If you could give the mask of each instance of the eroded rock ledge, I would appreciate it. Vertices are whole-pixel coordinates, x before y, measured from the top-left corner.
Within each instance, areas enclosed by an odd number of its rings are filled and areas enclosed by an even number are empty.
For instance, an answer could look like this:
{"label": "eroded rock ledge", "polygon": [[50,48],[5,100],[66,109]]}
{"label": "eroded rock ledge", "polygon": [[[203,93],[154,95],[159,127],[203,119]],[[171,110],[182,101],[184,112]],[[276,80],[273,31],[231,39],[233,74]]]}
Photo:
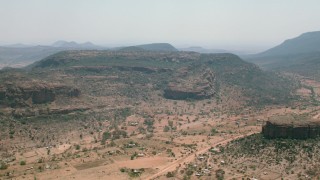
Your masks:
{"label": "eroded rock ledge", "polygon": [[274,119],[267,121],[265,125],[263,126],[262,131],[263,135],[267,138],[284,138],[301,139],[316,138],[320,136],[320,120],[309,119],[307,120],[301,120],[287,119],[283,120],[282,118],[278,119],[278,121],[275,117]]}
{"label": "eroded rock ledge", "polygon": [[15,107],[29,106],[33,104],[42,104],[49,103],[55,101],[56,97],[60,95],[68,97],[78,97],[81,93],[79,89],[69,86],[61,84],[48,83],[41,81],[30,81],[22,83],[5,83],[0,86],[0,105]]}
{"label": "eroded rock ledge", "polygon": [[179,100],[195,99],[194,100],[208,99],[212,97],[217,94],[218,89],[216,86],[216,78],[213,72],[209,69],[204,70],[197,75],[199,76],[196,76],[192,73],[188,73],[193,69],[189,67],[187,68],[182,68],[178,69],[176,76],[174,79],[174,82],[170,82],[164,90],[164,97],[168,99]]}

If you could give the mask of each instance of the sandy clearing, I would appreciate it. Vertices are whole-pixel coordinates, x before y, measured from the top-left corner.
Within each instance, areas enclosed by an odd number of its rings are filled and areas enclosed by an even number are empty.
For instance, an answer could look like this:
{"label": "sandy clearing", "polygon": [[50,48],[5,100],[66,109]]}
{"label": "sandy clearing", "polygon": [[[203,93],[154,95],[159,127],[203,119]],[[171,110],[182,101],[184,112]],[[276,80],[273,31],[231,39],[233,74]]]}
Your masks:
{"label": "sandy clearing", "polygon": [[155,168],[168,164],[170,159],[165,157],[147,157],[145,158],[140,158],[133,160],[121,161],[115,162],[119,167],[134,168]]}

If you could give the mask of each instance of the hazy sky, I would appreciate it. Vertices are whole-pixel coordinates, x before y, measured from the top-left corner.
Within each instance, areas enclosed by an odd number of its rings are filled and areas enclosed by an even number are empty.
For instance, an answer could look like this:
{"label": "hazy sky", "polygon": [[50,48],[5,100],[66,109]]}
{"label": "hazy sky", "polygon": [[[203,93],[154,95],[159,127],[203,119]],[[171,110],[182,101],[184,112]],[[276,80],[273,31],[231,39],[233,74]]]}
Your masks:
{"label": "hazy sky", "polygon": [[24,43],[29,44],[50,44],[58,40],[64,40],[81,42],[90,41],[96,44],[111,45],[138,44],[156,42],[169,42],[178,47],[195,45],[211,48],[251,50],[262,50],[276,45],[286,39],[294,37],[304,32],[320,30],[320,0],[0,0],[0,44]]}

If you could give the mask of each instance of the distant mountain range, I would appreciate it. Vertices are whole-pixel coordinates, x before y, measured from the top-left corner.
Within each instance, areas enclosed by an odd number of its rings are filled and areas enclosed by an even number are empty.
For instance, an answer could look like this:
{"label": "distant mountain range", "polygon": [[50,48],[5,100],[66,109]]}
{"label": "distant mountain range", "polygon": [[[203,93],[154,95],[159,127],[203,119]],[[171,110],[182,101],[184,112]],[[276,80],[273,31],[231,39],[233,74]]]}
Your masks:
{"label": "distant mountain range", "polygon": [[311,32],[305,33],[295,38],[291,39],[285,41],[281,44],[264,52],[257,54],[249,56],[241,56],[246,60],[254,63],[265,69],[270,70],[278,70],[292,72],[302,75],[315,78],[320,80],[320,30],[315,32]]}
{"label": "distant mountain range", "polygon": [[[251,55],[241,55],[242,58],[250,62],[254,63],[267,70],[278,70],[298,73],[305,76],[311,76],[320,78],[320,31],[312,32],[305,33],[295,38],[284,41],[283,43],[262,53]],[[20,67],[28,65],[61,51],[72,50],[102,50],[139,52],[144,51],[161,51],[166,52],[189,51],[201,53],[226,53],[226,50],[218,49],[207,49],[200,47],[191,47],[178,49],[167,43],[156,43],[122,47],[109,48],[96,45],[90,42],[78,43],[73,41],[69,42],[65,41],[58,41],[48,46],[32,46],[21,44],[17,44],[0,47],[0,69],[7,66],[12,67]],[[240,54],[242,53],[232,52],[236,54]]]}
{"label": "distant mountain range", "polygon": [[0,47],[0,69],[4,67],[22,67],[28,65],[52,55],[61,51],[72,50],[111,50],[118,51],[116,50],[129,51],[159,51],[174,52],[178,50],[170,44],[166,43],[158,43],[139,45],[135,46],[123,47],[119,47],[111,49],[101,46],[96,45],[90,42],[78,43],[73,41],[69,42],[65,41],[58,41],[48,46],[32,46],[21,44],[17,44],[4,46]]}
{"label": "distant mountain range", "polygon": [[102,49],[106,49],[105,47],[94,45],[93,43],[89,42],[81,43],[77,43],[73,41],[69,42],[65,41],[58,41],[54,43],[50,46],[55,47],[64,48],[79,49],[83,49],[87,50],[91,49],[96,50]]}

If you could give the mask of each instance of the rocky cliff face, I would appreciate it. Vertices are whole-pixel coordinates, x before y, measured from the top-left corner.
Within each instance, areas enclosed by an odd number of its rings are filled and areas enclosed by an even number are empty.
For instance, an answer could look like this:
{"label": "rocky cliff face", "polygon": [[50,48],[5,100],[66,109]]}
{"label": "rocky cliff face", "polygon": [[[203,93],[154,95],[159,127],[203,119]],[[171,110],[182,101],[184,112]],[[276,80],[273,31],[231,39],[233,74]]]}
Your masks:
{"label": "rocky cliff face", "polygon": [[30,82],[11,84],[13,83],[6,83],[0,86],[0,105],[14,107],[19,107],[30,106],[33,104],[39,104],[50,103],[55,101],[56,97],[60,95],[70,97],[78,97],[80,94],[80,90],[69,86],[58,84],[48,83],[44,82],[30,81]]}
{"label": "rocky cliff face", "polygon": [[263,126],[262,131],[263,135],[267,138],[287,138],[300,139],[315,138],[320,136],[320,122],[318,121],[304,121],[303,123],[299,122],[299,123],[293,121],[290,123],[277,122],[271,121],[267,121],[265,125]]}
{"label": "rocky cliff face", "polygon": [[22,108],[16,108],[9,114],[16,118],[26,117],[30,117],[42,115],[46,115],[61,114],[66,114],[71,113],[77,111],[85,111],[90,109],[90,107],[82,106],[78,106],[80,107],[69,107],[51,108],[53,109],[45,108],[40,109]]}
{"label": "rocky cliff face", "polygon": [[216,80],[215,76],[211,70],[207,70],[202,73],[198,73],[200,74],[199,78],[192,73],[190,73],[188,68],[182,68],[177,71],[177,73],[176,78],[174,78],[176,82],[172,82],[168,84],[167,88],[164,91],[164,97],[168,99],[180,100],[193,99],[199,100],[204,99],[210,98],[216,94],[218,90],[217,91],[216,84]]}

